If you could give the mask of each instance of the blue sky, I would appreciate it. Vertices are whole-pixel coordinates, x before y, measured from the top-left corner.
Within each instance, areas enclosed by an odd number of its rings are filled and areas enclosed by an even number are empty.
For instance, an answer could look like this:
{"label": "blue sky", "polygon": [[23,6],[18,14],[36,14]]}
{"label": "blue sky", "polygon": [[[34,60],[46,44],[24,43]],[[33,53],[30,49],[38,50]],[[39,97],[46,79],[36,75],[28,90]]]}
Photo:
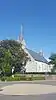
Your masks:
{"label": "blue sky", "polygon": [[56,0],[0,0],[0,40],[5,39],[17,39],[20,32],[20,27],[23,22],[24,28],[24,37],[27,44],[28,48],[32,49],[38,52],[41,49],[43,49],[44,53],[45,56],[48,57],[49,57],[52,52],[56,52]]}

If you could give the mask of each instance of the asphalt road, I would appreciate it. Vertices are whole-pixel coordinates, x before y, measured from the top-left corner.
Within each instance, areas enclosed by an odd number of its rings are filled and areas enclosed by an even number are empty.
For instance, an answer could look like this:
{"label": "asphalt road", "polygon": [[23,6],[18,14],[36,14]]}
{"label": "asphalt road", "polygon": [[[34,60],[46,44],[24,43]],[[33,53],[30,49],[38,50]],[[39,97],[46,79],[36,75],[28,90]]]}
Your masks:
{"label": "asphalt road", "polygon": [[[51,94],[37,95],[33,95],[35,96],[31,95],[33,96],[29,95],[25,96],[27,95],[23,96],[15,96],[1,95],[0,93],[0,100],[56,100],[56,94]],[[39,82],[36,81],[34,82],[0,82],[0,87],[3,87],[8,85],[17,84],[21,84],[19,83],[24,84],[26,83],[27,84],[35,84],[33,83],[37,84],[41,84],[50,85],[56,86],[56,81],[37,81]]]}
{"label": "asphalt road", "polygon": [[6,95],[8,96],[2,95],[0,95],[0,100],[56,100],[56,94],[46,94],[44,95],[37,95],[33,96],[29,95],[25,96],[10,96]]}
{"label": "asphalt road", "polygon": [[16,81],[18,82],[0,82],[0,88],[8,85],[17,84],[26,84],[24,83],[29,84],[38,84],[51,85],[56,86],[56,81],[35,81],[31,82],[33,81],[29,82],[20,82]]}

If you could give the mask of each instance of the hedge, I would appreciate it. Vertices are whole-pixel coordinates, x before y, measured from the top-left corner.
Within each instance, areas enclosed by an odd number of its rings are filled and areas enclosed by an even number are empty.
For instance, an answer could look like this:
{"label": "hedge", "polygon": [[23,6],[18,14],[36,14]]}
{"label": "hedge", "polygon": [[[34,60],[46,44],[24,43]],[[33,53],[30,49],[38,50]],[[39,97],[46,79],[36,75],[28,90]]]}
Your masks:
{"label": "hedge", "polygon": [[31,76],[32,77],[22,76],[15,76],[14,79],[11,75],[10,77],[3,77],[2,76],[1,81],[27,81],[40,80],[45,80],[45,77],[43,76],[39,76],[35,77]]}

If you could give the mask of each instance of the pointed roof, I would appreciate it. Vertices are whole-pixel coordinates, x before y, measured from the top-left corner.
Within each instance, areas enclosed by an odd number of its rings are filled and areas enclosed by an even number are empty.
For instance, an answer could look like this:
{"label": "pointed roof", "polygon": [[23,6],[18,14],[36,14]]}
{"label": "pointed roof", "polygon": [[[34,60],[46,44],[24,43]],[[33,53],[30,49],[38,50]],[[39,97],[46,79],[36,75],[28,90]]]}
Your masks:
{"label": "pointed roof", "polygon": [[41,53],[37,53],[29,49],[27,49],[31,56],[37,61],[38,61],[48,64],[48,61],[43,57],[44,56],[39,54]]}

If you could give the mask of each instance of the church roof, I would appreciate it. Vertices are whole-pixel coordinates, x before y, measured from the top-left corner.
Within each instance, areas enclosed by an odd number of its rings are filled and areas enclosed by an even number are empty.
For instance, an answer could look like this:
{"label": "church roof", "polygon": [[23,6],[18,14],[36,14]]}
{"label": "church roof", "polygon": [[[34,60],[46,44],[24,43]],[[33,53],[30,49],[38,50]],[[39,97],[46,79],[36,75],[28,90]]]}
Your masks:
{"label": "church roof", "polygon": [[39,54],[41,53],[36,53],[36,52],[29,49],[27,49],[31,56],[37,61],[43,62],[44,63],[48,63],[48,61],[43,57],[44,56]]}

